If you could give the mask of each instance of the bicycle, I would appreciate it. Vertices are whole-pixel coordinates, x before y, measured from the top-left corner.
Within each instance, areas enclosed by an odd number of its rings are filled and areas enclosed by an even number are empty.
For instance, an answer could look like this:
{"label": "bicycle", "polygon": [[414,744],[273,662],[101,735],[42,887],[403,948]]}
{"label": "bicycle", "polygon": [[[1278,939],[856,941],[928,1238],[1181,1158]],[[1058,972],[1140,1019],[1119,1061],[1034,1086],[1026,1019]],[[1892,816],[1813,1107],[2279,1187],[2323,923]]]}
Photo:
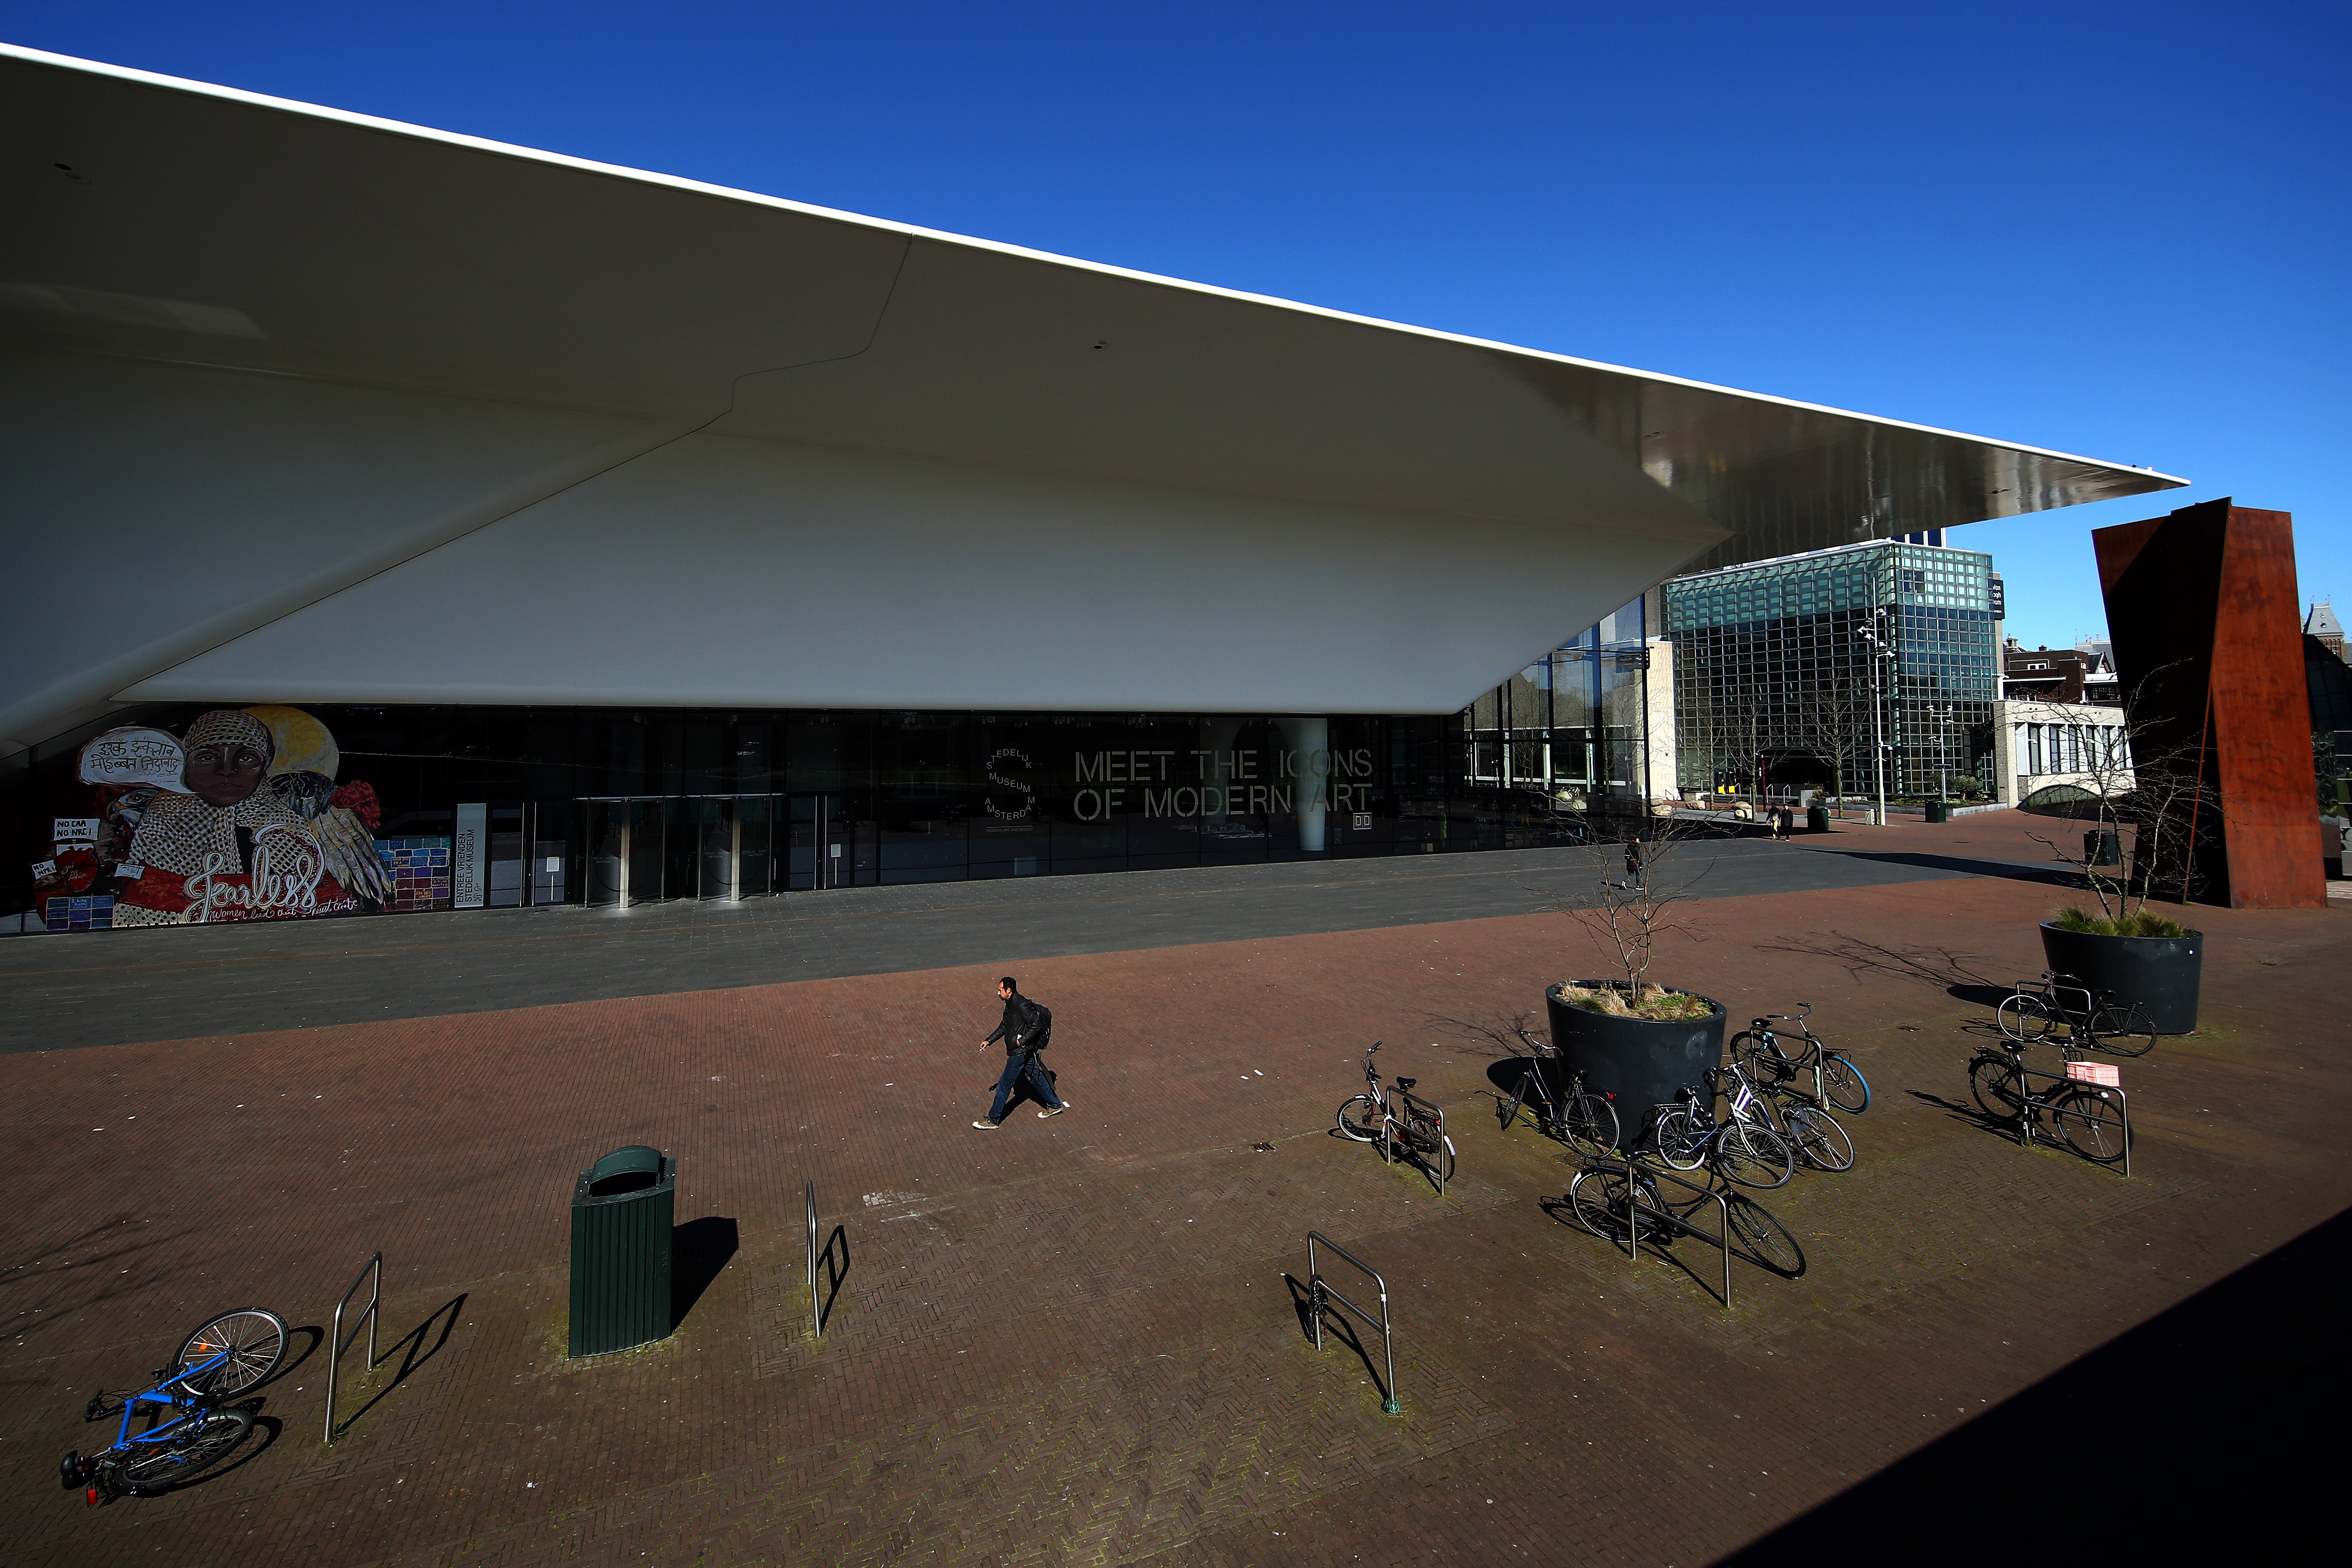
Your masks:
{"label": "bicycle", "polygon": [[[1750,1028],[1735,1035],[1728,1048],[1733,1060],[1746,1060],[1751,1068],[1780,1084],[1792,1083],[1800,1075],[1809,1074],[1812,1080],[1811,1100],[1858,1115],[1868,1109],[1872,1094],[1866,1079],[1844,1053],[1832,1049],[1810,1030],[1811,1003],[1801,1003],[1798,1016],[1772,1016],[1753,1019]],[[1782,1045],[1774,1022],[1796,1024],[1801,1042],[1793,1056]]]}
{"label": "bicycle", "polygon": [[[217,1315],[186,1336],[170,1364],[154,1372],[155,1384],[144,1390],[110,1395],[104,1389],[93,1393],[83,1413],[87,1423],[120,1413],[121,1424],[111,1447],[89,1456],[69,1449],[58,1463],[62,1489],[84,1490],[86,1505],[98,1506],[123,1495],[159,1496],[224,1458],[245,1440],[255,1424],[251,1411],[226,1405],[226,1400],[261,1383],[274,1372],[284,1353],[288,1333],[282,1319],[264,1309],[246,1308]],[[133,1416],[144,1409],[149,1426],[134,1434]]]}
{"label": "bicycle", "polygon": [[1620,1245],[1659,1244],[1679,1234],[1694,1234],[1710,1242],[1717,1239],[1691,1224],[1688,1217],[1715,1195],[1722,1198],[1729,1234],[1726,1240],[1760,1266],[1791,1279],[1802,1276],[1808,1264],[1795,1236],[1761,1204],[1737,1190],[1705,1191],[1680,1205],[1664,1197],[1656,1174],[1634,1161],[1590,1162],[1571,1182],[1567,1197],[1571,1215],[1586,1231]]}
{"label": "bicycle", "polygon": [[1843,1125],[1823,1106],[1784,1085],[1765,1084],[1759,1098],[1762,1107],[1799,1160],[1816,1170],[1839,1173],[1852,1169],[1855,1160],[1853,1143]]}
{"label": "bicycle", "polygon": [[[2025,1068],[2023,1041],[1980,1046],[1969,1063],[1971,1093],[1987,1115],[2018,1121],[2021,1142],[2030,1145],[2044,1117],[2054,1124],[2061,1139],[2083,1157],[2105,1165],[2127,1160],[2128,1122],[2120,1089]],[[2053,1080],[2044,1088],[2034,1090],[2028,1080],[2035,1076]],[[2069,1062],[2075,1060],[2075,1048],[2070,1041],[2064,1052]]]}
{"label": "bicycle", "polygon": [[1570,1074],[1567,1085],[1557,1098],[1552,1092],[1543,1069],[1545,1052],[1553,1050],[1522,1026],[1517,1032],[1533,1054],[1523,1066],[1517,1086],[1501,1105],[1500,1126],[1507,1131],[1515,1125],[1523,1104],[1528,1107],[1538,1131],[1556,1138],[1584,1155],[1605,1155],[1615,1151],[1622,1131],[1611,1097],[1586,1089],[1580,1069]]}
{"label": "bicycle", "polygon": [[[2118,1056],[2136,1058],[2146,1054],[2156,1043],[2155,1031],[2138,1005],[2122,1002],[2112,991],[2095,990],[2078,977],[2055,972],[2042,972],[2040,982],[2020,982],[1997,1008],[1996,1020],[2003,1035],[2022,1044],[2041,1041],[2061,1022],[2067,1026],[2066,1044],[2073,1048],[2101,1049]],[[2079,1006],[2066,998],[2080,997]]]}
{"label": "bicycle", "polygon": [[1382,1043],[1376,1040],[1367,1051],[1364,1066],[1368,1090],[1341,1104],[1335,1118],[1339,1134],[1358,1142],[1381,1142],[1384,1159],[1393,1163],[1400,1144],[1414,1161],[1437,1176],[1441,1194],[1455,1171],[1455,1151],[1444,1131],[1442,1109],[1410,1093],[1418,1079],[1398,1076],[1393,1084],[1403,1104],[1402,1113],[1391,1104],[1387,1089],[1382,1085],[1374,1058]]}
{"label": "bicycle", "polygon": [[1769,1190],[1784,1184],[1793,1175],[1795,1156],[1786,1139],[1770,1123],[1740,1066],[1736,1061],[1726,1068],[1706,1069],[1707,1089],[1720,1095],[1727,1078],[1734,1084],[1723,1120],[1717,1120],[1706,1099],[1694,1086],[1684,1086],[1679,1104],[1660,1110],[1653,1128],[1653,1145],[1663,1163],[1675,1170],[1689,1171],[1709,1164],[1734,1184]]}

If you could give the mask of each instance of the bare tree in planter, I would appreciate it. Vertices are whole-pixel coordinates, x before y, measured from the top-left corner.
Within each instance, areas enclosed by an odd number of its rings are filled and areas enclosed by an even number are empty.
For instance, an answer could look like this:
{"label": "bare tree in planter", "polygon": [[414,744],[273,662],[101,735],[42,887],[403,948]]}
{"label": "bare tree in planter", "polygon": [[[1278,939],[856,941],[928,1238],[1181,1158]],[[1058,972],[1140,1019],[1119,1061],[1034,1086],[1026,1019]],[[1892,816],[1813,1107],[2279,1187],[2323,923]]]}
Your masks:
{"label": "bare tree in planter", "polygon": [[[2166,747],[2155,726],[2126,718],[2121,725],[2081,724],[2077,716],[2052,704],[2020,705],[2026,721],[2072,731],[2070,769],[2071,782],[2034,791],[2020,806],[2032,815],[2063,817],[2092,825],[2092,833],[2080,844],[2037,834],[2030,836],[2083,877],[2099,909],[2064,910],[2056,918],[2061,928],[2114,936],[2179,937],[2185,931],[2178,922],[2145,910],[2151,895],[2183,904],[2200,883],[2194,858],[2197,835],[2219,831],[2221,803],[2204,768],[2201,745]],[[2120,851],[2125,828],[2132,829],[2130,851],[2109,859],[2101,852],[2110,838]],[[2141,682],[2142,689],[2166,672],[2159,670]]]}
{"label": "bare tree in planter", "polygon": [[1704,930],[1685,908],[1697,876],[1685,876],[1675,855],[1693,829],[1670,818],[1632,827],[1598,847],[1592,897],[1551,900],[1552,907],[1574,921],[1607,959],[1612,978],[1561,981],[1545,990],[1546,1016],[1561,1069],[1586,1090],[1611,1101],[1623,1148],[1637,1147],[1653,1135],[1655,1116],[1679,1103],[1683,1092],[1706,1083],[1707,1071],[1720,1065],[1727,1016],[1721,1005],[1696,993],[1661,986],[1651,978],[1659,942],[1674,932],[1704,941]]}
{"label": "bare tree in planter", "polygon": [[[1695,941],[1706,941],[1706,927],[1684,907],[1693,886],[1712,868],[1710,863],[1687,879],[1669,879],[1664,873],[1693,834],[1671,818],[1655,818],[1612,835],[1594,835],[1603,852],[1599,862],[1595,902],[1551,899],[1552,907],[1578,923],[1624,983],[1596,987],[1564,980],[1559,989],[1563,1001],[1596,1013],[1658,1018],[1700,1017],[1711,1010],[1701,998],[1653,984],[1649,977],[1659,939],[1676,932]],[[1622,874],[1619,858],[1607,855],[1610,847],[1622,847]]]}

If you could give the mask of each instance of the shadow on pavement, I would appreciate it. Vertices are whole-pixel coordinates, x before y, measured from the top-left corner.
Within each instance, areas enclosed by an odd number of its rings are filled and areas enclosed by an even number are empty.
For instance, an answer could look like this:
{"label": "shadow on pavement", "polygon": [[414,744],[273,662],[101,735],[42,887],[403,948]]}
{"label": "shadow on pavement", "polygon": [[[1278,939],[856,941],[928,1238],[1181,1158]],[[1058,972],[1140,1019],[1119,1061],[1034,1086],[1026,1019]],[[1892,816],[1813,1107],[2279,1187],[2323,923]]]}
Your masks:
{"label": "shadow on pavement", "polygon": [[832,1320],[835,1306],[850,1267],[850,1247],[845,1225],[836,1224],[818,1258],[819,1273],[824,1281],[823,1303],[817,1310],[818,1321],[828,1324]]}
{"label": "shadow on pavement", "polygon": [[[1355,1324],[1345,1308],[1332,1306],[1324,1310],[1322,1328],[1326,1338],[1341,1343],[1354,1352],[1382,1404],[1396,1396],[1388,1385],[1381,1366],[1371,1360],[1368,1350],[1358,1334]],[[1304,1338],[1313,1345],[1317,1330],[1315,1309],[1308,1286],[1286,1271],[1283,1278]]]}
{"label": "shadow on pavement", "polygon": [[2276,1554],[2276,1549],[2326,1529],[2326,1498],[2341,1479],[2341,1443],[2320,1435],[2352,1384],[2331,1323],[2352,1264],[2352,1211],[2347,1210],[1724,1560],[1725,1568],[1862,1560],[1967,1565],[2016,1558],[2021,1541],[2072,1539],[2109,1561],[2188,1562]]}
{"label": "shadow on pavement", "polygon": [[[357,1423],[445,1347],[459,1319],[468,1295],[462,1292],[438,1307],[417,1326],[384,1350],[374,1364],[380,1366],[399,1356],[401,1364],[382,1387],[348,1417],[336,1423],[337,1436],[349,1432]],[[351,1339],[356,1340],[359,1332],[355,1327]]]}
{"label": "shadow on pavement", "polygon": [[1856,860],[2032,882],[2080,890],[2086,886],[2080,873],[2054,867],[2044,868],[2016,862],[1920,853],[1826,848],[1815,852],[1837,855]]}
{"label": "shadow on pavement", "polygon": [[704,1216],[674,1226],[672,1236],[672,1326],[682,1324],[702,1295],[737,1253],[740,1242],[739,1224],[733,1217]]}

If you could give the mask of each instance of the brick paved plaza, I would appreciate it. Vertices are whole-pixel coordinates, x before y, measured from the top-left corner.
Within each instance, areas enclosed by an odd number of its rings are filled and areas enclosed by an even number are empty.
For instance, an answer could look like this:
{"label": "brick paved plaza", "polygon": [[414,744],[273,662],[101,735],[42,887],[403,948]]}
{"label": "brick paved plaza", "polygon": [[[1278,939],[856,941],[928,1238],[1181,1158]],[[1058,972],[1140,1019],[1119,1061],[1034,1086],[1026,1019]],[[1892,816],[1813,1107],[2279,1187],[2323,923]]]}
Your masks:
{"label": "brick paved plaza", "polygon": [[[1964,1067],[1994,985],[2042,968],[2034,922],[2066,898],[2021,820],[2005,814],[1726,849],[1702,941],[1675,946],[1661,976],[1724,999],[1736,1022],[1805,1000],[1876,1086],[1850,1174],[1805,1173],[1764,1200],[1799,1236],[1811,1266],[1793,1281],[1741,1263],[1725,1311],[1710,1248],[1633,1261],[1552,1213],[1570,1168],[1530,1130],[1496,1131],[1489,1038],[1557,979],[1599,969],[1587,940],[1539,896],[1590,874],[1575,852],[1375,864],[1326,886],[1300,867],[1220,884],[1188,873],[795,897],[736,916],[521,911],[265,930],[21,940],[0,950],[16,1054],[0,1058],[16,1178],[6,1206],[0,1482],[11,1563],[183,1564],[1707,1563],[1751,1544],[2352,1205],[2342,1145],[2347,910],[2196,913],[2209,935],[2202,1028],[2121,1068],[2139,1133],[2131,1178],[1989,1131],[1969,1107]],[[139,1378],[211,1311],[254,1303],[305,1326],[241,1462],[176,1494],[89,1511],[54,1480],[91,1387]],[[677,1156],[683,1269],[736,1246],[666,1343],[575,1365],[563,1360],[568,1201],[579,1168],[633,1141]],[[1402,1417],[1383,1416],[1365,1365],[1342,1342],[1316,1352],[1293,1305],[1314,1227],[1384,1269],[1393,1292]],[[1446,1108],[1462,1163],[1447,1192],[1328,1131],[1370,1039]],[[1066,1117],[973,1131],[1001,1057],[981,1047],[1003,969],[1053,1006]],[[337,1291],[373,1249],[387,1259],[386,1364],[345,1384],[346,1438],[320,1444],[326,1359],[313,1347]],[[813,1180],[850,1258],[826,1336],[813,1339],[803,1272],[802,1184]]]}

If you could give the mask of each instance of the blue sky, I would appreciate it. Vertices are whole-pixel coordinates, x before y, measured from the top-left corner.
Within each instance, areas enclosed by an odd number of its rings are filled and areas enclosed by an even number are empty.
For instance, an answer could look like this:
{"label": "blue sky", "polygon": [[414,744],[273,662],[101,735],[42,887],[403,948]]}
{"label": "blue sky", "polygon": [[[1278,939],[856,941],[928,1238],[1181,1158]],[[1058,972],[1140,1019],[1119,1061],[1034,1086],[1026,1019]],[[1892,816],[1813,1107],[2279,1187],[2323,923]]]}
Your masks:
{"label": "blue sky", "polygon": [[2347,190],[2352,7],[2307,5],[802,5],[58,4],[0,0],[0,36],[10,42],[268,92],[1304,301],[2164,469],[2198,481],[2184,492],[1967,528],[1953,542],[1991,551],[2008,580],[2012,635],[2058,645],[2101,626],[2089,530],[2220,495],[2295,513],[2304,595],[2352,604],[2352,491],[2339,461],[2351,416]]}

